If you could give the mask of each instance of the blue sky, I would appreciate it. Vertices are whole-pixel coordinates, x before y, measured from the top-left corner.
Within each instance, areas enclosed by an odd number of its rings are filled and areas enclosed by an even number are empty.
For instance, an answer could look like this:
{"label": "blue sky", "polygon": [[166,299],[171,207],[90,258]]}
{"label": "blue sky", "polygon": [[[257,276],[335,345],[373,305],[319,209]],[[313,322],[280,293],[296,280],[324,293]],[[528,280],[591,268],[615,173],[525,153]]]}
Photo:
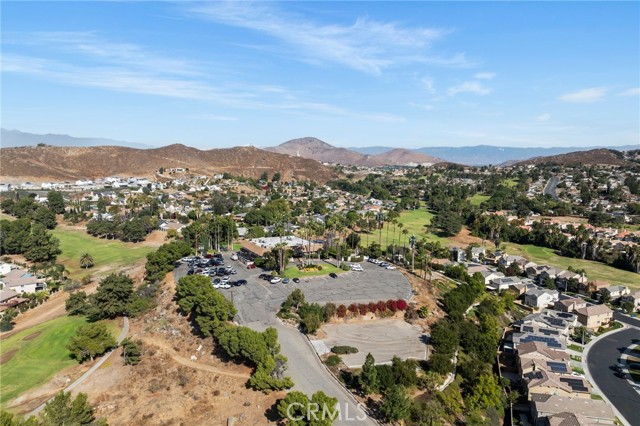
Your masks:
{"label": "blue sky", "polygon": [[389,146],[411,148],[448,145],[555,146],[623,145],[640,143],[640,3],[636,2],[173,2],[60,2],[2,1],[2,127],[36,133],[61,133],[76,136],[103,137],[153,145],[178,143],[204,148],[244,145],[271,146],[296,137],[314,136],[338,146]]}

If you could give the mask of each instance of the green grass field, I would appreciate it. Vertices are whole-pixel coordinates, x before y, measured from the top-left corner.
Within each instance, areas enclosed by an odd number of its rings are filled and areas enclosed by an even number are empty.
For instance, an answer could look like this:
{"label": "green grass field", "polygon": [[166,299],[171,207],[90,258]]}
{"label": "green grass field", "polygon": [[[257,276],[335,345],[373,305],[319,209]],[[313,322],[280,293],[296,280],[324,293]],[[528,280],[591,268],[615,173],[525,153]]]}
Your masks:
{"label": "green grass field", "polygon": [[317,270],[306,272],[299,270],[297,266],[288,266],[285,270],[283,276],[289,278],[303,278],[308,277],[323,276],[333,272],[337,274],[343,273],[344,271],[332,265],[326,263],[322,263],[322,270]]}
{"label": "green grass field", "polygon": [[0,212],[0,220],[3,220],[14,221],[16,218],[13,216]]}
{"label": "green grass field", "polygon": [[[3,340],[0,350],[1,355],[17,350],[10,359],[0,367],[0,406],[4,407],[7,402],[30,389],[45,384],[58,372],[78,362],[71,358],[66,346],[70,338],[80,326],[86,323],[86,319],[82,317],[72,317],[64,316],[38,325],[23,331]],[[117,320],[106,321],[108,328],[116,339],[121,329]],[[41,333],[30,339],[24,339],[37,333]]]}
{"label": "green grass field", "polygon": [[[63,253],[58,256],[58,263],[64,264],[72,278],[79,278],[87,274],[91,274],[94,270],[108,266],[116,268],[133,264],[143,258],[150,252],[155,250],[155,248],[132,243],[126,243],[116,240],[109,240],[96,238],[80,230],[57,227],[51,233],[60,240],[60,247]],[[94,267],[85,270],[80,267],[80,257],[85,253],[90,253],[94,260]]]}
{"label": "green grass field", "polygon": [[538,264],[546,264],[557,267],[564,268],[571,266],[576,269],[584,269],[587,275],[590,280],[600,280],[609,282],[613,285],[623,284],[631,287],[640,288],[640,275],[631,272],[618,269],[599,262],[571,258],[560,256],[554,253],[552,249],[531,245],[522,245],[511,243],[505,243],[508,254],[521,255]]}
{"label": "green grass field", "polygon": [[490,199],[491,197],[492,196],[477,193],[473,196],[469,198],[468,199],[471,205],[475,206],[479,206],[482,203]]}
{"label": "green grass field", "polygon": [[[435,215],[423,208],[415,210],[410,210],[402,212],[397,220],[404,225],[402,229],[397,225],[395,225],[395,240],[394,237],[394,225],[385,223],[381,233],[379,230],[375,230],[370,233],[361,233],[361,245],[366,246],[371,243],[380,241],[384,249],[394,241],[396,245],[402,246],[404,244],[408,245],[410,236],[415,235],[417,239],[424,238],[430,241],[439,241],[445,246],[451,245],[451,241],[427,231],[427,227]],[[408,234],[405,236],[401,234],[404,229],[408,230]]]}
{"label": "green grass field", "polygon": [[512,178],[511,179],[507,179],[503,181],[503,184],[508,187],[512,188],[517,186],[519,182],[518,179]]}

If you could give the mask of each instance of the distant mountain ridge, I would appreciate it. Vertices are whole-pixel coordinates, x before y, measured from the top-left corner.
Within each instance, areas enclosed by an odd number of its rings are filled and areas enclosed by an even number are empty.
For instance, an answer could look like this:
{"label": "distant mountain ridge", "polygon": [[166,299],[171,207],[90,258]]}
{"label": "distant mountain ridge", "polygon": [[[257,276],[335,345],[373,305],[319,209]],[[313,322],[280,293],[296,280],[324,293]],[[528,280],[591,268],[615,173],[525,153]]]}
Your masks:
{"label": "distant mountain ridge", "polygon": [[155,148],[152,146],[143,144],[126,142],[103,138],[93,138],[75,137],[63,134],[38,134],[28,133],[17,130],[10,130],[1,128],[0,146],[4,148],[28,146],[35,146],[41,143],[53,146],[81,147],[96,146],[121,146],[144,149],[149,148]]}
{"label": "distant mountain ridge", "polygon": [[[633,145],[606,147],[561,147],[543,148],[533,147],[529,148],[511,147],[503,147],[487,145],[479,145],[477,146],[455,147],[426,147],[414,149],[410,151],[431,155],[453,163],[469,165],[508,165],[527,160],[536,157],[544,157],[564,154],[572,152],[585,151],[601,148],[608,148],[621,151],[640,149],[640,145]],[[365,154],[378,154],[395,149],[391,147],[373,146],[375,147],[353,147],[348,149]]]}
{"label": "distant mountain ridge", "polygon": [[305,137],[287,141],[277,146],[265,148],[268,151],[295,156],[313,159],[321,162],[328,163],[374,167],[388,165],[404,166],[405,165],[432,164],[443,162],[442,159],[410,150],[400,148],[394,149],[375,155],[364,154],[344,148],[336,147],[319,139],[312,137]]}
{"label": "distant mountain ridge", "polygon": [[241,147],[220,149],[202,150],[178,144],[152,149],[141,149],[113,146],[83,147],[56,147],[52,146],[5,148],[0,148],[0,169],[2,174],[1,181],[31,181],[40,182],[50,180],[74,180],[82,178],[98,178],[116,175],[123,176],[141,176],[152,177],[159,168],[188,168],[191,173],[207,175],[222,174],[227,172],[233,175],[258,178],[265,172],[271,177],[278,171],[283,181],[297,180],[311,180],[323,183],[336,177],[330,168],[310,159],[291,157],[251,147]]}
{"label": "distant mountain ridge", "polygon": [[584,151],[580,151],[551,156],[539,157],[532,158],[522,162],[518,162],[514,165],[528,165],[547,164],[570,165],[579,164],[600,165],[623,166],[633,166],[637,164],[624,158],[624,152],[603,148]]}

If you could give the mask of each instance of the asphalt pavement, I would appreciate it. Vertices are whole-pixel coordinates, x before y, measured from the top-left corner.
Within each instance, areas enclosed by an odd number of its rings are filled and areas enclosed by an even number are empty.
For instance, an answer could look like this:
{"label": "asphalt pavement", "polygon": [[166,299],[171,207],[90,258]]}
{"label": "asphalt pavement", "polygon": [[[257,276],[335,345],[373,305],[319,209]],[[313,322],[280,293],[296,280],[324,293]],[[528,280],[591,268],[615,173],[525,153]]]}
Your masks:
{"label": "asphalt pavement", "polygon": [[636,324],[640,325],[640,321],[618,314],[615,319],[634,326],[605,335],[591,345],[586,356],[588,372],[593,382],[601,392],[625,419],[630,426],[640,426],[640,386],[634,385],[629,381],[617,376],[612,366],[619,362],[622,354],[630,345],[640,343],[640,329],[634,328]]}

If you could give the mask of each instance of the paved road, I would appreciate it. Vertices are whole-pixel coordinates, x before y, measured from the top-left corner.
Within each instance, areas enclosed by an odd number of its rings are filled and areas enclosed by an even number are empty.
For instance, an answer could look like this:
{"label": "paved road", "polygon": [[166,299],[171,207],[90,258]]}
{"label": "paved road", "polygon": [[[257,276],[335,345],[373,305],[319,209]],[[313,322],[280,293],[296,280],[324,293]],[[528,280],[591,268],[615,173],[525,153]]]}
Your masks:
{"label": "paved road", "polygon": [[[631,426],[640,426],[640,395],[629,381],[616,376],[612,368],[619,360],[625,349],[633,343],[637,343],[640,339],[640,329],[630,328],[607,335],[593,344],[588,351],[587,359],[588,371],[593,381],[601,391]],[[639,321],[619,315],[623,318],[615,318],[626,323],[634,323]]]}
{"label": "paved road", "polygon": [[545,195],[550,195],[553,199],[558,199],[557,193],[556,192],[556,188],[559,182],[559,181],[558,177],[554,176],[552,176],[548,181],[543,191],[544,196]]}
{"label": "paved road", "polygon": [[[69,392],[83,383],[99,368],[105,363],[117,348],[117,347],[104,355],[87,371],[75,381],[63,390],[66,392]],[[129,321],[127,317],[124,317],[124,326],[117,340],[118,346],[122,342],[127,335],[129,331]],[[39,406],[27,415],[27,418],[38,414],[52,398]]]}

